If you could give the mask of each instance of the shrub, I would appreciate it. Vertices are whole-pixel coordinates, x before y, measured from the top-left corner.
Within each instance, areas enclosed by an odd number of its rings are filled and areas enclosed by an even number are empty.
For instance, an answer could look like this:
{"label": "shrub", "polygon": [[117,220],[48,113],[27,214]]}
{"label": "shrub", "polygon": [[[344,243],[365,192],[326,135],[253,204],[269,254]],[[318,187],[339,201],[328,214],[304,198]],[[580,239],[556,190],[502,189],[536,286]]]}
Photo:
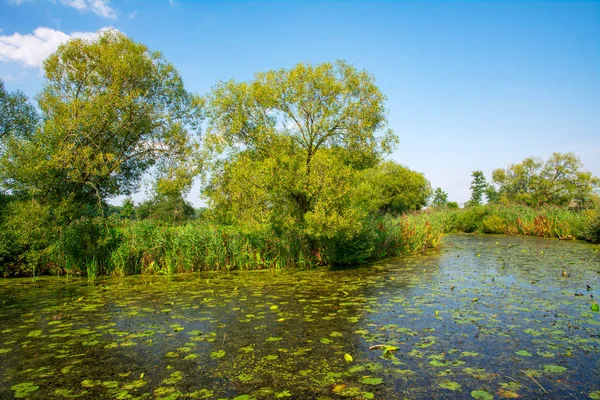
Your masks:
{"label": "shrub", "polygon": [[498,215],[488,215],[483,219],[482,224],[482,231],[485,233],[497,234],[501,234],[506,232],[506,224],[502,217]]}

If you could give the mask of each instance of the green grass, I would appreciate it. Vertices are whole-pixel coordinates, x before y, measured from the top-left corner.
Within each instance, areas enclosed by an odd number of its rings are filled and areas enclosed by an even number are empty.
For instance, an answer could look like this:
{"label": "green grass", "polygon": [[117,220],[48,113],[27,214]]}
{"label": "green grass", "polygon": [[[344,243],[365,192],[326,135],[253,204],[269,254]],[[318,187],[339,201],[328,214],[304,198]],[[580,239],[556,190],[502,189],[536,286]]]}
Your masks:
{"label": "green grass", "polygon": [[197,220],[176,226],[149,220],[135,221],[94,221],[78,223],[51,247],[51,252],[40,253],[28,269],[15,264],[15,274],[47,273],[75,275],[86,275],[92,280],[101,275],[171,274],[212,270],[247,270],[307,267],[319,265],[339,265],[358,264],[388,257],[418,254],[439,247],[444,233],[470,232],[586,240],[600,242],[600,209],[578,211],[552,207],[537,209],[521,206],[495,206],[487,205],[455,210],[427,210],[397,217],[385,216],[362,221],[362,230],[352,238],[336,237],[316,241],[293,232],[276,232],[267,226],[250,231],[233,226],[216,225]]}
{"label": "green grass", "polygon": [[522,235],[551,238],[578,239],[599,242],[600,209],[593,209],[577,211],[565,208],[553,207],[534,208],[522,206],[485,205],[456,210],[433,210],[429,212],[445,221],[445,233],[460,232],[472,233],[471,232],[513,235]]}

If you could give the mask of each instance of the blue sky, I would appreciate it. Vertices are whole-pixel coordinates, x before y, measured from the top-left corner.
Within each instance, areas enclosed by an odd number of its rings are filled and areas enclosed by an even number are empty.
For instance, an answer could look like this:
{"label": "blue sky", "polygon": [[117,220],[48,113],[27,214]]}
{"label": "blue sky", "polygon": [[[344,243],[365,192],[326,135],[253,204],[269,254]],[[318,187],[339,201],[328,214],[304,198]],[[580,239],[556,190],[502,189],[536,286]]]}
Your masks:
{"label": "blue sky", "polygon": [[[73,0],[0,0],[0,74],[9,90],[21,90],[33,97],[42,87],[41,60],[71,35],[88,37],[103,27],[114,27],[154,50],[160,50],[180,71],[189,90],[204,94],[219,80],[248,80],[258,71],[292,66],[299,62],[315,63],[343,59],[373,74],[380,89],[387,95],[390,125],[400,138],[400,145],[390,158],[415,170],[424,172],[434,187],[440,187],[449,193],[450,200],[465,202],[469,196],[470,172],[480,168],[490,180],[492,170],[531,156],[547,157],[553,152],[573,152],[579,156],[587,169],[600,176],[600,2],[499,1],[445,2],[272,1],[262,2],[240,1],[187,2],[182,0],[143,1]],[[188,199],[199,205],[199,189],[196,185]]]}

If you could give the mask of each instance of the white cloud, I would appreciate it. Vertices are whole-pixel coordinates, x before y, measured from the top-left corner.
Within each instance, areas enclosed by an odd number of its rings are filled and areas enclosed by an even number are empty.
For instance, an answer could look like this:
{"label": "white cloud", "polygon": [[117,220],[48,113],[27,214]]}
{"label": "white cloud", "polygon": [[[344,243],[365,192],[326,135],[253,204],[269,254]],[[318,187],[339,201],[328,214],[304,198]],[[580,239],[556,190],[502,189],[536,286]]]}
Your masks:
{"label": "white cloud", "polygon": [[18,33],[8,36],[0,35],[0,62],[16,62],[29,67],[41,67],[44,60],[56,50],[58,46],[72,38],[92,39],[96,37],[104,31],[113,28],[109,27],[102,28],[95,32],[75,32],[68,34],[60,31],[45,27],[38,27],[30,34],[23,35]]}
{"label": "white cloud", "polygon": [[[116,11],[108,5],[109,0],[60,0],[60,3],[64,5],[75,9],[81,12],[86,12],[90,11],[97,15],[107,18],[116,19],[117,15]],[[33,2],[36,0],[8,0],[9,5],[19,6],[27,2]],[[49,0],[54,3],[55,3],[55,0]]]}
{"label": "white cloud", "polygon": [[134,12],[129,13],[128,18],[131,19],[136,19],[137,17],[138,11],[136,10],[132,11]]}
{"label": "white cloud", "polygon": [[62,4],[76,9],[83,12],[91,11],[95,14],[108,18],[112,19],[116,19],[117,15],[116,11],[108,5],[108,0],[60,0]]}

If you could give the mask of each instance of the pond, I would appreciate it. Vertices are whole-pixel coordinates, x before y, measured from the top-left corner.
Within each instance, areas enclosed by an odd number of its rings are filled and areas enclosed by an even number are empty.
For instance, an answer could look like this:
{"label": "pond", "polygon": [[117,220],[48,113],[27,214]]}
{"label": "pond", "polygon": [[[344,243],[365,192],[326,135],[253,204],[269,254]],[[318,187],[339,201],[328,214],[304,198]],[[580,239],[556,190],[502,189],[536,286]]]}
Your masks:
{"label": "pond", "polygon": [[335,270],[224,272],[168,277],[142,276],[102,279],[91,285],[77,278],[45,277],[34,283],[29,279],[0,280],[0,398],[181,399],[407,399],[501,398],[600,399],[600,318],[595,300],[600,299],[600,246],[535,238],[461,235],[445,237],[440,253],[381,262],[360,268]]}

